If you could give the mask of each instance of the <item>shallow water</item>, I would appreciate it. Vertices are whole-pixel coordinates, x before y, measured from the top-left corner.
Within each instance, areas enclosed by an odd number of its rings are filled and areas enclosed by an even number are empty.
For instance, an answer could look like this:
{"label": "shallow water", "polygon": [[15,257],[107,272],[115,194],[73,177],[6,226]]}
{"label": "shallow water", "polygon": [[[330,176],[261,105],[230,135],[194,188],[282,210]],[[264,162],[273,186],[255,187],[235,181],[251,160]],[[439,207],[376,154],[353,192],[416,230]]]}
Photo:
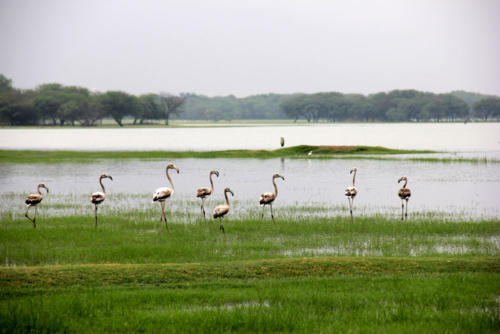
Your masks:
{"label": "shallow water", "polygon": [[401,124],[375,123],[343,124],[329,124],[290,126],[259,126],[204,128],[145,128],[135,129],[131,128],[119,129],[86,128],[78,129],[0,129],[0,149],[71,150],[206,150],[233,149],[275,149],[279,147],[280,137],[285,137],[287,147],[304,144],[317,145],[365,145],[407,149],[422,149],[461,152],[481,152],[481,156],[491,157],[490,152],[496,152],[494,157],[500,157],[500,123],[405,123]]}
{"label": "shallow water", "polygon": [[[482,164],[460,163],[432,163],[407,161],[284,159],[178,159],[173,161],[180,169],[180,174],[171,173],[176,192],[167,202],[169,208],[186,214],[199,212],[199,202],[195,196],[196,188],[209,185],[208,172],[212,169],[219,169],[221,178],[214,177],[215,192],[207,203],[207,213],[216,205],[224,202],[223,189],[229,186],[234,192],[232,215],[258,215],[260,208],[257,202],[261,193],[274,190],[270,178],[275,172],[285,176],[285,181],[277,180],[279,192],[274,207],[277,214],[291,216],[307,215],[320,216],[348,214],[348,202],[344,194],[345,187],[352,185],[351,167],[357,167],[356,185],[358,194],[354,202],[354,214],[390,214],[397,217],[401,212],[401,202],[397,195],[400,185],[396,182],[400,176],[407,175],[412,193],[409,203],[409,214],[438,215],[442,218],[460,217],[466,219],[500,218],[500,165],[495,163]],[[0,194],[2,211],[14,209],[22,212],[24,196],[35,191],[37,183],[46,182],[50,191],[43,204],[58,212],[77,214],[79,210],[88,211],[90,193],[100,190],[98,178],[101,173],[110,173],[115,181],[104,180],[108,196],[102,208],[112,210],[147,210],[158,206],[151,201],[153,192],[157,187],[170,186],[165,176],[166,161],[116,160],[103,160],[88,164],[0,164]]]}

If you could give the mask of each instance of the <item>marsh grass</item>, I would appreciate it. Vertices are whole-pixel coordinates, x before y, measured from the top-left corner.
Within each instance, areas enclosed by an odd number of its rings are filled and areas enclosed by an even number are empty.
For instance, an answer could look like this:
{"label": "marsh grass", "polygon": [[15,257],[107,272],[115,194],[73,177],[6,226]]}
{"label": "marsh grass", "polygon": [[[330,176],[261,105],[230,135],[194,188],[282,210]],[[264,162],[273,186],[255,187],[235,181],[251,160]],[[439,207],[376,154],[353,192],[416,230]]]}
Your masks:
{"label": "marsh grass", "polygon": [[[211,219],[203,221],[199,214],[182,211],[167,215],[170,232],[165,231],[165,224],[159,221],[159,211],[151,209],[147,211],[124,211],[120,216],[104,213],[99,216],[99,227],[95,229],[92,211],[85,216],[70,216],[50,217],[40,214],[36,229],[32,229],[31,222],[23,217],[3,215],[0,225],[0,258],[4,265],[24,265],[108,263],[211,262],[324,255],[347,256],[496,256],[500,254],[500,222],[496,220],[471,222],[461,221],[446,221],[430,219],[417,219],[406,222],[377,216],[356,217],[353,222],[347,217],[286,219],[281,217],[273,223],[268,217],[262,221],[258,218],[235,218],[230,215],[222,221],[227,234],[219,232],[219,222]],[[185,215],[191,215],[187,223]]]}
{"label": "marsh grass", "polygon": [[257,158],[261,159],[276,158],[307,157],[311,155],[324,157],[332,155],[359,155],[404,154],[437,153],[435,151],[407,150],[392,149],[378,146],[320,146],[300,145],[297,146],[272,150],[232,150],[210,151],[91,151],[40,151],[18,150],[0,150],[0,163],[32,163],[93,162],[97,159],[140,159],[144,160],[153,159],[178,158]]}

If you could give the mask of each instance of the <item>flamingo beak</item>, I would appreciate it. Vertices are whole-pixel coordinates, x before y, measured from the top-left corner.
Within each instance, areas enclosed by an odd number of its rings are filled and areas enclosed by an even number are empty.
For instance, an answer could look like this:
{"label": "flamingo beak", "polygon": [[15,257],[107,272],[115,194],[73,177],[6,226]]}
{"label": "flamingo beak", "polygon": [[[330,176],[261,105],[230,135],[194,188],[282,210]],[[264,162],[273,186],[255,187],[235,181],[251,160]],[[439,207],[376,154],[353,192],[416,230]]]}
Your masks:
{"label": "flamingo beak", "polygon": [[112,176],[108,176],[109,179],[113,181],[113,180]]}

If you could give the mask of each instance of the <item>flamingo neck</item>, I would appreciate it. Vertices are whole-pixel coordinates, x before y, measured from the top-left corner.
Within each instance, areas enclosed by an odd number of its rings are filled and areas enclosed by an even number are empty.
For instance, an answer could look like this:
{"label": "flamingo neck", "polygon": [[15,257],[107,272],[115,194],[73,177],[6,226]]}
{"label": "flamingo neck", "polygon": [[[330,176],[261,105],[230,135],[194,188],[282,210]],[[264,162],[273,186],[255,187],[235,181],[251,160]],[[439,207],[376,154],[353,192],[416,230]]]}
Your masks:
{"label": "flamingo neck", "polygon": [[214,190],[214,187],[212,177],[212,175],[214,174],[210,173],[209,177],[211,188],[211,192],[215,191]]}
{"label": "flamingo neck", "polygon": [[38,194],[42,195],[41,190],[40,191],[41,186],[39,185],[38,184],[37,189]]}
{"label": "flamingo neck", "polygon": [[274,196],[277,197],[278,193],[278,189],[276,184],[275,182],[275,178],[273,178],[272,182],[274,186],[275,190]]}
{"label": "flamingo neck", "polygon": [[404,183],[403,188],[406,188],[407,184],[407,180],[404,180]]}
{"label": "flamingo neck", "polygon": [[173,191],[175,192],[175,188],[173,183],[169,175],[168,170],[169,170],[167,167],[166,172],[166,176],[169,181]]}
{"label": "flamingo neck", "polygon": [[102,178],[103,180],[102,176],[99,180],[100,185],[102,189],[102,192],[105,193],[105,188],[102,182]]}
{"label": "flamingo neck", "polygon": [[224,192],[224,194],[227,206],[229,207],[230,206],[229,199],[227,193],[229,192],[225,191],[227,192]]}
{"label": "flamingo neck", "polygon": [[353,176],[353,188],[355,185],[355,183],[356,171],[354,171]]}

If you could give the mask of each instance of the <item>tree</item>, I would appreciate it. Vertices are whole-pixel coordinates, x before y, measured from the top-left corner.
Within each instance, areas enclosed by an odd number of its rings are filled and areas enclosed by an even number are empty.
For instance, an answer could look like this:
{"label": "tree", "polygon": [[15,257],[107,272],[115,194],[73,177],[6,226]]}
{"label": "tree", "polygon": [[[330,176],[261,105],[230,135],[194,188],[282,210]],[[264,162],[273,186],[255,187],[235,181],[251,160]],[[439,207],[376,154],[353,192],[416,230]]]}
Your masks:
{"label": "tree", "polygon": [[489,98],[485,98],[476,102],[473,106],[473,115],[480,118],[484,119],[485,121],[490,117],[494,116],[498,118],[500,115],[500,98],[496,97]]}
{"label": "tree", "polygon": [[139,123],[142,124],[144,123],[144,120],[158,120],[163,118],[163,110],[159,96],[156,94],[144,94],[139,97],[139,100],[142,106],[142,111],[141,116],[139,119]]}
{"label": "tree", "polygon": [[163,113],[166,125],[170,124],[169,123],[169,118],[173,115],[180,115],[184,110],[183,106],[186,99],[185,95],[180,95],[178,96],[167,93],[160,93],[159,97],[161,104],[163,108]]}
{"label": "tree", "polygon": [[2,74],[0,74],[0,94],[5,93],[3,92],[8,92],[13,90],[12,84],[12,80],[6,77]]}
{"label": "tree", "polygon": [[37,113],[42,117],[42,121],[45,122],[45,119],[48,118],[52,120],[52,124],[55,125],[58,119],[58,110],[63,103],[61,93],[63,89],[62,85],[55,83],[50,83],[41,85],[36,88],[36,96],[34,100],[34,107]]}
{"label": "tree", "polygon": [[139,107],[139,103],[138,99],[134,96],[120,91],[109,91],[99,96],[99,102],[104,114],[112,117],[116,121],[118,125],[122,127],[123,125],[122,121],[124,117],[129,116],[133,116],[137,111]]}
{"label": "tree", "polygon": [[13,89],[0,94],[0,119],[12,125],[34,125],[38,123],[39,115],[33,107],[33,91],[29,90],[25,91],[18,89]]}

